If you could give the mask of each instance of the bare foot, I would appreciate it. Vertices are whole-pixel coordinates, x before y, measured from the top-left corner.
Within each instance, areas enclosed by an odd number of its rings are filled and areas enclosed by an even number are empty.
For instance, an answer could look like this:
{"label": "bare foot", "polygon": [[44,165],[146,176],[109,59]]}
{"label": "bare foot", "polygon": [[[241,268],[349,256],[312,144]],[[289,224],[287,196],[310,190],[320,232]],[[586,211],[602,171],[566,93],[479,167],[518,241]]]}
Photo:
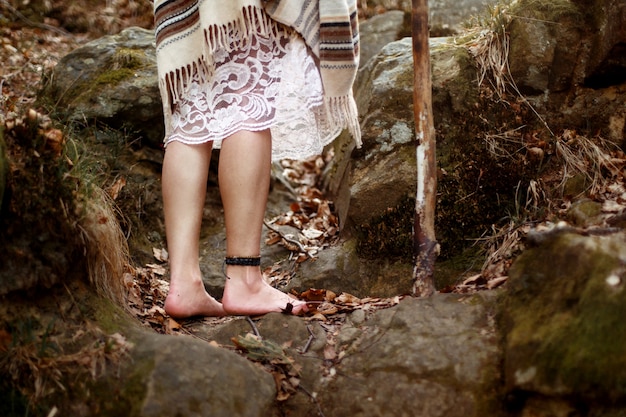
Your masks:
{"label": "bare foot", "polygon": [[228,275],[230,278],[226,280],[222,302],[225,310],[228,314],[235,315],[260,315],[272,312],[281,312],[290,313],[296,315],[306,312],[308,310],[305,302],[296,300],[281,291],[270,286],[263,278],[259,268],[252,267],[228,266]]}
{"label": "bare foot", "polygon": [[226,314],[222,305],[207,293],[202,282],[198,280],[186,285],[170,285],[170,289],[165,301],[165,310],[167,314],[174,318],[186,318],[194,316],[223,316]]}

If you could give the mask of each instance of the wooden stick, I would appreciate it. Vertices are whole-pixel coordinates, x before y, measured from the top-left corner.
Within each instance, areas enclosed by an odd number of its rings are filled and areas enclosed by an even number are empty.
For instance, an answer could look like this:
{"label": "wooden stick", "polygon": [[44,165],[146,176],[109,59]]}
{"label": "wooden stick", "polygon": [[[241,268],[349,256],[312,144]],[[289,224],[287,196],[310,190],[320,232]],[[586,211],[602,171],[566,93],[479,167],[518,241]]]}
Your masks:
{"label": "wooden stick", "polygon": [[435,261],[438,253],[438,245],[436,241],[434,224],[436,199],[436,181],[435,134],[432,111],[432,86],[430,60],[428,16],[428,0],[412,0],[412,34],[414,73],[414,85],[413,98],[416,140],[417,168],[417,186],[415,210],[414,239],[414,250],[413,295],[422,297],[432,295],[435,291],[433,274]]}

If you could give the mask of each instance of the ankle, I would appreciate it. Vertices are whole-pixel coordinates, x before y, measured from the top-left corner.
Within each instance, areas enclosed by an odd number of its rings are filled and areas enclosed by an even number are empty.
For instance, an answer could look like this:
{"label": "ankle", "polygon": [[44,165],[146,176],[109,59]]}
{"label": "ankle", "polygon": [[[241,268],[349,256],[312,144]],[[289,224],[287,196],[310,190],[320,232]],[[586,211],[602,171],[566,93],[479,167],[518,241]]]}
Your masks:
{"label": "ankle", "polygon": [[231,256],[227,256],[223,262],[223,275],[229,280],[232,278],[226,273],[227,266],[236,267],[232,269],[243,271],[245,270],[246,281],[249,281],[249,277],[255,277],[257,270],[260,275],[260,256],[241,257]]}

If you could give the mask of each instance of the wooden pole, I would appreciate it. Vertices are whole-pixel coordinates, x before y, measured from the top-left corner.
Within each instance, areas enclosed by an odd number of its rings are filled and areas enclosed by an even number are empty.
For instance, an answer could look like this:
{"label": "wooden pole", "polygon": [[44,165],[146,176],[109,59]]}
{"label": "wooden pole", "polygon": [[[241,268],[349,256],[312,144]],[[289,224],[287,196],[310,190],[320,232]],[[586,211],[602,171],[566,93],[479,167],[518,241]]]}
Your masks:
{"label": "wooden pole", "polygon": [[435,151],[436,147],[435,134],[432,111],[432,87],[429,42],[428,11],[428,0],[412,0],[412,34],[414,73],[414,85],[413,98],[416,140],[417,168],[417,186],[415,210],[414,237],[414,250],[413,295],[423,297],[432,295],[435,291],[433,274],[435,261],[438,253],[438,245],[436,241],[434,224],[436,197],[436,164]]}

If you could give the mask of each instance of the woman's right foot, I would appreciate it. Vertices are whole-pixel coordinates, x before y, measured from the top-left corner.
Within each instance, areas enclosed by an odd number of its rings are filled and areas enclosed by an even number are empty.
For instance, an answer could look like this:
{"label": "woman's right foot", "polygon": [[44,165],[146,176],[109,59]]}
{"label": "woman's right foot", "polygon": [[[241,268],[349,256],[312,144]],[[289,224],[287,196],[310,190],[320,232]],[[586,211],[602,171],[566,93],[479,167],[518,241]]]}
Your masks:
{"label": "woman's right foot", "polygon": [[197,316],[213,316],[218,317],[226,315],[222,304],[209,295],[204,287],[203,281],[196,281],[183,285],[171,285],[166,299],[164,308],[167,314],[174,318],[187,318]]}

